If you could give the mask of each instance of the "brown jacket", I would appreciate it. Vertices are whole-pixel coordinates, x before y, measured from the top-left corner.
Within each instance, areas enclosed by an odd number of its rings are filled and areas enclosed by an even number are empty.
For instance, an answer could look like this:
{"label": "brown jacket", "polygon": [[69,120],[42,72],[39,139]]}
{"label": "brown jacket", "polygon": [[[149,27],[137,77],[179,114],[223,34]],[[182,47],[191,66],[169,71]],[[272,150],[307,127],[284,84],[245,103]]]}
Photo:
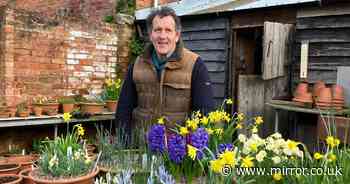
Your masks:
{"label": "brown jacket", "polygon": [[143,55],[137,58],[133,70],[133,79],[136,86],[138,97],[138,106],[133,111],[133,120],[136,127],[142,127],[147,129],[148,126],[155,123],[159,117],[163,117],[170,122],[169,126],[173,126],[175,123],[182,124],[191,111],[191,80],[193,67],[198,57],[198,55],[183,47],[181,41],[177,46],[177,47],[171,58],[169,58],[161,74],[160,79],[158,79],[156,70],[151,60],[151,55],[153,50],[153,46],[149,46]]}

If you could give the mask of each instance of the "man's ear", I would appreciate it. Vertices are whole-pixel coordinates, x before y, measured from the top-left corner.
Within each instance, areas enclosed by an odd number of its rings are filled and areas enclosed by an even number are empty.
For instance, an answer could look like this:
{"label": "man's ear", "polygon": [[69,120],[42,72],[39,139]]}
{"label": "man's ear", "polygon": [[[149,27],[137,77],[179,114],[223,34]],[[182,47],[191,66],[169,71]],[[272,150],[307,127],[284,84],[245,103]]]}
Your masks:
{"label": "man's ear", "polygon": [[181,35],[181,32],[176,31],[176,35],[175,40],[176,38],[176,44],[179,40]]}

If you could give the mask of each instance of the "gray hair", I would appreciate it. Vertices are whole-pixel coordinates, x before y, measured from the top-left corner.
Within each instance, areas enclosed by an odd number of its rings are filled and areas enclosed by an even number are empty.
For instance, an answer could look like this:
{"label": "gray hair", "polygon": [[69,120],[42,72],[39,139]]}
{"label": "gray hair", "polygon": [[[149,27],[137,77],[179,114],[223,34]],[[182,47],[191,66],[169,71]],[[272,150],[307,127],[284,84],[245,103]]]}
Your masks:
{"label": "gray hair", "polygon": [[180,18],[178,17],[173,9],[169,7],[162,7],[154,10],[150,13],[146,20],[147,30],[149,34],[152,30],[153,26],[153,19],[157,16],[159,16],[161,18],[168,16],[170,16],[174,19],[175,23],[175,28],[177,32],[181,32],[182,27],[181,25]]}

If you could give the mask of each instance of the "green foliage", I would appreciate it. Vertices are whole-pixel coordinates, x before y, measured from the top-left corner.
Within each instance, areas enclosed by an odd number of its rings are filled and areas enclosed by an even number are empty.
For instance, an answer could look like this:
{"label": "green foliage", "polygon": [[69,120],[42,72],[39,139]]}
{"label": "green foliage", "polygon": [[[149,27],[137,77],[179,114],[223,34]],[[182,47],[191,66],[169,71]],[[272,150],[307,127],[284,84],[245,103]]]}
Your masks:
{"label": "green foliage", "polygon": [[61,104],[75,104],[76,101],[75,100],[73,97],[63,97],[61,98],[57,101]]}
{"label": "green foliage", "polygon": [[106,16],[105,15],[104,21],[108,23],[113,23],[114,21],[114,16],[110,15]]}
{"label": "green foliage", "polygon": [[72,133],[68,132],[66,136],[62,136],[58,137],[53,140],[49,140],[45,141],[45,146],[41,154],[40,160],[38,162],[39,171],[40,175],[45,176],[49,176],[54,178],[58,178],[73,177],[84,175],[90,172],[93,165],[91,160],[87,156],[83,148],[83,145],[79,144],[79,136],[81,135],[81,131],[82,127],[77,125],[73,127]]}
{"label": "green foliage", "polygon": [[110,79],[107,79],[105,82],[105,86],[103,95],[104,99],[108,100],[112,100],[115,101],[119,99],[119,94],[120,96],[122,82],[121,79],[114,80]]}
{"label": "green foliage", "polygon": [[116,12],[118,13],[122,13],[132,15],[134,14],[136,4],[135,0],[117,0]]}
{"label": "green foliage", "polygon": [[134,56],[139,56],[144,50],[144,42],[140,40],[140,39],[135,36],[134,36],[131,41],[129,45],[130,51],[131,49],[131,54]]}

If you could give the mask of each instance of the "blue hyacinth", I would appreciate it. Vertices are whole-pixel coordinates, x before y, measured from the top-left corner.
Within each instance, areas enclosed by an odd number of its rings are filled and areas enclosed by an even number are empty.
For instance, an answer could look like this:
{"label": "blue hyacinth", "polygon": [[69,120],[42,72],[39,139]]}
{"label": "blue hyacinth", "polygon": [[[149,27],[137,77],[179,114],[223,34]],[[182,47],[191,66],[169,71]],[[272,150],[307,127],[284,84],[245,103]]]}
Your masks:
{"label": "blue hyacinth", "polygon": [[203,157],[203,149],[208,146],[209,136],[207,132],[204,128],[198,128],[195,132],[191,134],[191,145],[197,148],[198,150],[196,156],[197,159],[202,159]]}
{"label": "blue hyacinth", "polygon": [[165,149],[165,126],[163,125],[159,125],[159,124],[157,125],[153,125],[148,133],[148,141],[149,147],[152,152],[158,152],[163,153],[163,152]]}
{"label": "blue hyacinth", "polygon": [[175,134],[170,136],[169,135],[168,142],[168,150],[170,159],[174,162],[178,164],[182,161],[186,154],[186,141],[184,137],[180,135]]}
{"label": "blue hyacinth", "polygon": [[218,152],[219,154],[223,153],[227,150],[228,151],[232,151],[233,149],[233,145],[228,143],[229,144],[219,144],[218,148]]}

